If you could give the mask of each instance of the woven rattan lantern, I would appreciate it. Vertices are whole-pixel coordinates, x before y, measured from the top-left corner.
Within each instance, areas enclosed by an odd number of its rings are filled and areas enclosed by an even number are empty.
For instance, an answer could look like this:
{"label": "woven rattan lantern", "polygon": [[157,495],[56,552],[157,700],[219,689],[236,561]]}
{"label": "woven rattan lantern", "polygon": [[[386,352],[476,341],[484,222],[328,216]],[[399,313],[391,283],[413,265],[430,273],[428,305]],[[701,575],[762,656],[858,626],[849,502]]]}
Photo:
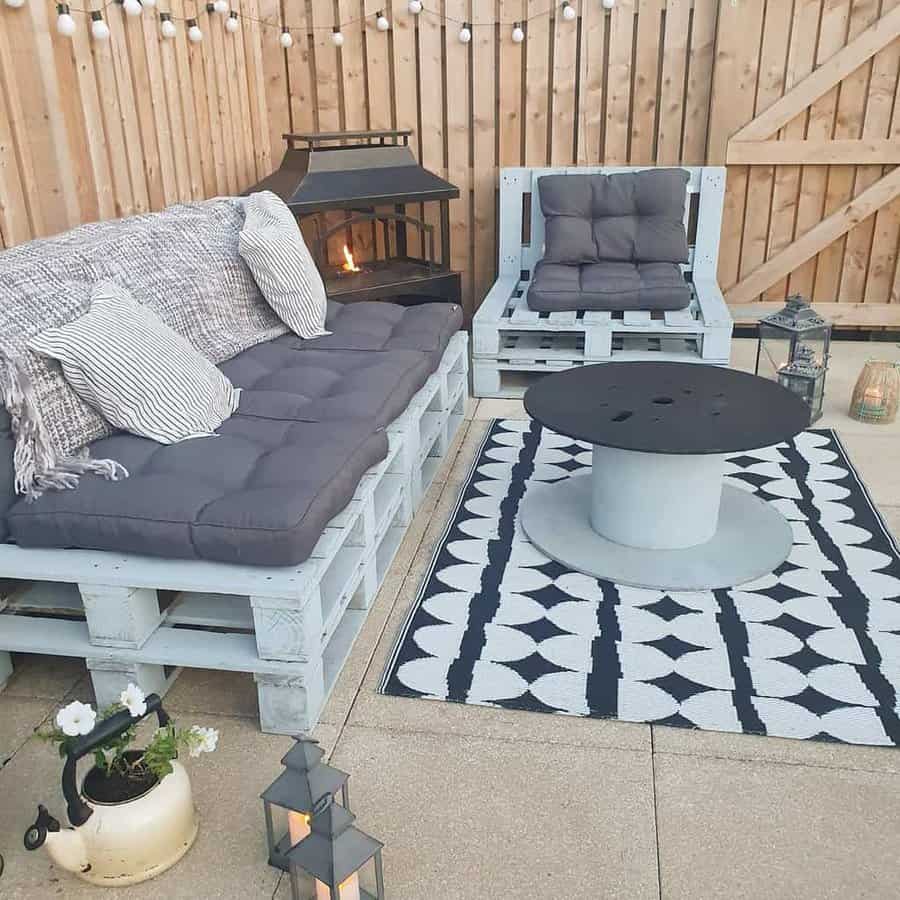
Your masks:
{"label": "woven rattan lantern", "polygon": [[900,396],[900,364],[883,360],[868,360],[864,366],[856,383],[850,403],[849,414],[854,419],[873,424],[887,424],[893,422],[896,418]]}

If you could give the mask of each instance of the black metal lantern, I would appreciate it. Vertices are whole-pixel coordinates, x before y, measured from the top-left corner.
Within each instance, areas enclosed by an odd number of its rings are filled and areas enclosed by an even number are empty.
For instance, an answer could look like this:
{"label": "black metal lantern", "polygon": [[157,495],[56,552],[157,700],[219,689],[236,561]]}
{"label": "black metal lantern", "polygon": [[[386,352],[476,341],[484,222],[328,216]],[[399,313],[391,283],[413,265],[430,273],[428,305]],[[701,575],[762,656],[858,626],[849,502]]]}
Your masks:
{"label": "black metal lantern", "polygon": [[[310,835],[287,852],[291,882],[292,900],[384,900],[383,870],[381,852],[383,844],[353,826],[355,817],[328,797],[326,806],[312,817]],[[374,885],[374,894],[362,886],[361,879],[370,875],[370,886]]]}
{"label": "black metal lantern", "polygon": [[824,384],[828,365],[832,325],[824,319],[798,294],[789,298],[784,308],[760,320],[755,374],[775,379],[785,387],[803,398],[811,408],[810,422],[814,422],[822,415]]}
{"label": "black metal lantern", "polygon": [[288,871],[287,851],[309,835],[312,817],[317,808],[323,804],[323,798],[331,798],[340,790],[343,807],[349,810],[348,780],[349,775],[322,762],[324,753],[314,740],[298,739],[297,744],[280,760],[286,769],[261,795],[264,804],[270,865]]}

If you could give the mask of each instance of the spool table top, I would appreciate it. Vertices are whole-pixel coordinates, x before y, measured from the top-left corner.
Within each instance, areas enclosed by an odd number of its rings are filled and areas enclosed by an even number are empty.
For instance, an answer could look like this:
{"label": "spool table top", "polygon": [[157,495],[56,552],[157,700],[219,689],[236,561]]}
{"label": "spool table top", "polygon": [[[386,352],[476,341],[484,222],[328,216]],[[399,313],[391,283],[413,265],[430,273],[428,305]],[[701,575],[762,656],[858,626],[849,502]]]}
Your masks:
{"label": "spool table top", "polygon": [[774,381],[731,369],[695,363],[654,362],[621,362],[578,367],[546,376],[527,390],[524,400],[525,409],[533,419],[561,434],[596,445],[643,452],[675,454],[705,454],[734,453],[775,444],[796,435],[810,425],[810,410],[803,400]]}

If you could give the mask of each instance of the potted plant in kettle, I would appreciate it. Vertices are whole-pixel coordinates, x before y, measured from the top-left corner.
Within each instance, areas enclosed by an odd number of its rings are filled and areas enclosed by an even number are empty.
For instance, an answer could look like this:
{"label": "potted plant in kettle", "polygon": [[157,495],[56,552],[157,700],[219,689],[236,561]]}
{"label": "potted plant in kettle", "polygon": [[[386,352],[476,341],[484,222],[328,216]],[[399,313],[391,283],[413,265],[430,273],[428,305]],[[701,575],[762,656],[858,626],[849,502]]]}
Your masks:
{"label": "potted plant in kettle", "polygon": [[[186,750],[191,757],[215,750],[219,732],[194,725],[187,729],[177,728],[163,709],[158,694],[145,695],[138,687],[130,683],[117,702],[99,715],[89,705],[75,701],[58,712],[55,727],[39,733],[41,737],[58,745],[60,756],[65,759],[61,783],[71,828],[65,828],[40,804],[37,819],[25,834],[25,847],[32,851],[45,844],[54,863],[93,884],[119,886],[147,880],[173,866],[193,844],[198,827],[188,774],[178,760],[179,751]],[[159,725],[144,748],[134,747],[138,722],[155,713]],[[79,791],[76,784],[77,761],[89,754],[95,763],[85,777]]]}

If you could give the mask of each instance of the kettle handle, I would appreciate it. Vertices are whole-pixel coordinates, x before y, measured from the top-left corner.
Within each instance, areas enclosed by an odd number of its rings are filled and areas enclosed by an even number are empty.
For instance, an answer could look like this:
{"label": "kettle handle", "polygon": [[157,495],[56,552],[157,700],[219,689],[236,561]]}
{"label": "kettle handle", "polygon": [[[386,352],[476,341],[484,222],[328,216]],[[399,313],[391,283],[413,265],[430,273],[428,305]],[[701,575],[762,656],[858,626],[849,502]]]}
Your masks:
{"label": "kettle handle", "polygon": [[70,742],[67,751],[62,777],[62,789],[67,805],[67,813],[70,823],[75,827],[84,824],[93,813],[93,809],[81,797],[76,784],[76,768],[78,761],[111,739],[122,734],[131,727],[151,714],[156,713],[159,725],[163,727],[169,723],[169,717],[163,708],[160,695],[153,693],[145,697],[146,711],[140,717],[133,717],[127,709],[121,710],[98,723],[91,732]]}

